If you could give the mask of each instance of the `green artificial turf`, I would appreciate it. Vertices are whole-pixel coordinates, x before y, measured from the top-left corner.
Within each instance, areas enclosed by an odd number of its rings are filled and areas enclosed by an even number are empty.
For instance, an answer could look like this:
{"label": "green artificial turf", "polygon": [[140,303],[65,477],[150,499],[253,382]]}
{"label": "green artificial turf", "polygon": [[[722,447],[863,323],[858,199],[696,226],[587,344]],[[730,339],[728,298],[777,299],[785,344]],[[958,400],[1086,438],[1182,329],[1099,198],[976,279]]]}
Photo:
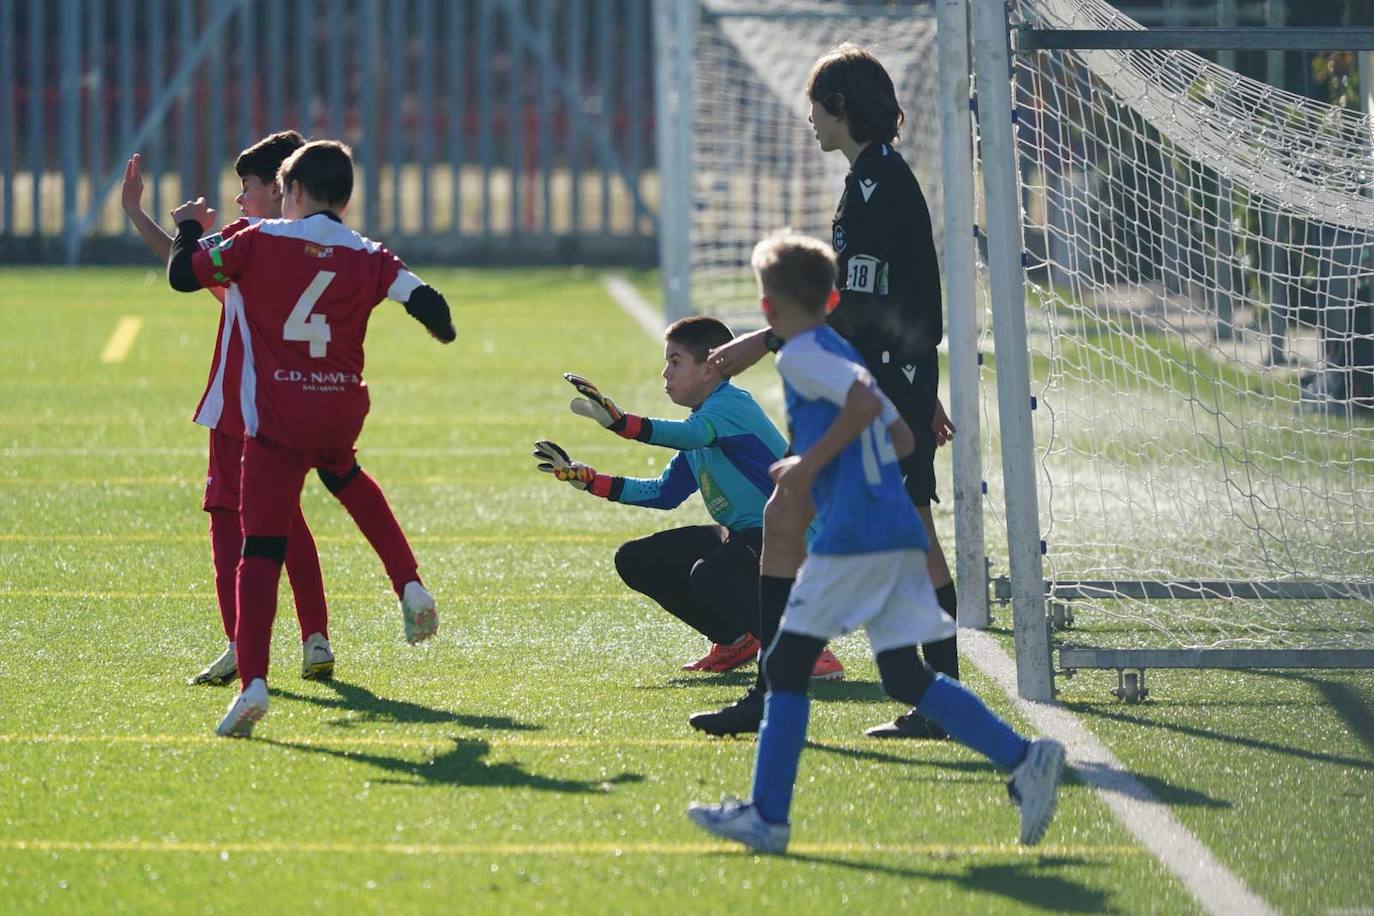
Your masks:
{"label": "green artificial turf", "polygon": [[[883,698],[861,637],[837,643],[849,680],[819,686],[794,806],[793,855],[757,858],[713,841],[685,819],[688,802],[748,792],[754,742],[698,738],[685,717],[736,698],[749,675],[689,675],[678,668],[706,648],[702,639],[617,581],[611,557],[620,540],[706,519],[698,502],[668,514],[607,504],[535,473],[529,444],[545,436],[606,473],[656,475],[668,453],[617,439],[568,412],[564,370],[587,374],[630,410],[681,417],[660,391],[661,350],[615,307],[593,273],[569,271],[420,271],[454,303],[460,340],[442,349],[396,306],[383,306],[371,323],[367,371],[374,403],[358,456],[387,492],[440,604],[442,631],[432,644],[408,648],[381,565],[322,485],[308,481],[303,504],[319,546],[338,667],[333,683],[300,681],[298,634],[285,586],[275,635],[272,710],[248,742],[211,737],[234,689],[184,686],[222,648],[201,497],[206,431],[189,423],[208,365],[218,311],[208,295],[174,295],[154,269],[5,269],[0,284],[0,692],[0,899],[6,912],[207,911],[740,912],[762,907],[808,912],[1195,912],[1194,899],[1138,844],[1091,791],[1070,779],[1045,847],[1022,851],[1000,774],[972,753],[949,743],[874,743],[861,730],[903,710]],[[1230,693],[1172,678],[1142,707],[1105,702],[1105,676],[1082,677],[1068,697],[1128,765],[1254,889],[1285,910],[1368,905],[1374,883],[1357,865],[1373,855],[1367,793],[1374,757],[1369,675],[1231,680]],[[101,364],[100,351],[121,316],[142,317],[140,336],[123,362]],[[1009,701],[967,664],[970,684],[1019,725]],[[763,367],[742,379],[775,406],[777,379]]]}

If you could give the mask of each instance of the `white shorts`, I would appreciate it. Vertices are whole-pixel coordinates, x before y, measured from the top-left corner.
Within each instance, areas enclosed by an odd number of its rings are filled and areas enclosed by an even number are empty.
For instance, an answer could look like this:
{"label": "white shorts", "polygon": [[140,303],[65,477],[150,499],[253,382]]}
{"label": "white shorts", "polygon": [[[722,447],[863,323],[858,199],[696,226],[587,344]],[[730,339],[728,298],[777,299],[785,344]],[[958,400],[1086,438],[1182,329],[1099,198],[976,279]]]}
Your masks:
{"label": "white shorts", "polygon": [[782,631],[828,640],[864,627],[874,655],[892,649],[940,640],[955,635],[957,623],[939,607],[927,570],[927,554],[919,549],[862,554],[808,556],[798,573],[780,627]]}

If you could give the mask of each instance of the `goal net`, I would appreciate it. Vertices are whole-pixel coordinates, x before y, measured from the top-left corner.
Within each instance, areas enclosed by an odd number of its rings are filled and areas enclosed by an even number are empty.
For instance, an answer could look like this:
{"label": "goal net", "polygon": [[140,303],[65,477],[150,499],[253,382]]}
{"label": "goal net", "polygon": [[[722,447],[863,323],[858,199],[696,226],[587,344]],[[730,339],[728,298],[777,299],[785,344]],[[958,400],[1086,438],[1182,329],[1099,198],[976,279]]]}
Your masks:
{"label": "goal net", "polygon": [[810,107],[803,90],[815,59],[846,40],[871,49],[890,73],[906,118],[897,147],[917,176],[929,204],[938,244],[941,223],[940,158],[935,23],[927,7],[836,2],[832,0],[704,0],[695,38],[692,81],[694,117],[692,126],[690,283],[692,310],[717,314],[738,325],[758,325],[757,293],[749,267],[750,251],[761,237],[786,226],[829,242],[831,223],[849,165],[842,153],[821,153],[807,119]]}
{"label": "goal net", "polygon": [[[1073,595],[1077,625],[1124,646],[1270,648],[1374,646],[1374,169],[1371,119],[1240,76],[1187,51],[1128,50],[1014,54],[1016,136],[1026,248],[1026,299],[1046,576],[1057,595]],[[1016,0],[1019,21],[1045,29],[1136,29],[1140,26],[1100,0]]]}

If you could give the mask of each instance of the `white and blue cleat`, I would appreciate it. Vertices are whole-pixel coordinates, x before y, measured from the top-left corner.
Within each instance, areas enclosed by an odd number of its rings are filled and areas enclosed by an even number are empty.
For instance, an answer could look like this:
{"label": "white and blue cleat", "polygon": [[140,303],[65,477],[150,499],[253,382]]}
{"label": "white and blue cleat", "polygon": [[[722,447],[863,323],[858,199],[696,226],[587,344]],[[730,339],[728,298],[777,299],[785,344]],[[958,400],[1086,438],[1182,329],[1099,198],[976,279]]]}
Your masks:
{"label": "white and blue cleat", "polygon": [[717,805],[694,803],[688,808],[688,816],[696,825],[714,835],[741,843],[756,852],[779,855],[786,852],[791,828],[786,824],[775,824],[764,821],[753,804],[733,799],[728,799]]}
{"label": "white and blue cleat", "polygon": [[1043,838],[1055,812],[1058,790],[1065,762],[1065,749],[1058,741],[1041,738],[1031,742],[1024,760],[1013,771],[1007,785],[1010,798],[1020,809],[1020,842],[1024,845],[1035,845]]}

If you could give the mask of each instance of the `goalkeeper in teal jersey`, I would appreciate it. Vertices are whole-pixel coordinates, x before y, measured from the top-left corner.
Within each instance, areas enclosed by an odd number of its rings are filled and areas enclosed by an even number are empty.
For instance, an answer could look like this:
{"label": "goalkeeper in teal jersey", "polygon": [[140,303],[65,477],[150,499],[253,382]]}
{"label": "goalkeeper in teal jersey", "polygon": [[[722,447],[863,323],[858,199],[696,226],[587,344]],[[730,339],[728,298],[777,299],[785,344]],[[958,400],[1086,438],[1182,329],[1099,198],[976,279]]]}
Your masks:
{"label": "goalkeeper in teal jersey", "polygon": [[[764,506],[774,486],[767,469],[786,453],[787,442],[748,392],[731,384],[705,361],[710,350],[734,338],[729,328],[715,317],[697,316],[678,321],[665,331],[664,390],[672,401],[693,411],[682,421],[648,418],[625,413],[590,382],[577,375],[565,376],[581,395],[570,403],[573,411],[628,439],[677,450],[658,478],[612,477],[571,459],[561,447],[544,439],[534,447],[540,469],[593,495],[624,504],[665,510],[675,508],[698,490],[715,524],[675,528],[623,543],[614,555],[617,571],[629,587],[649,597],[711,641],[708,654],[683,669],[722,672],[747,663],[759,653],[758,583]],[[842,676],[842,669],[832,655],[817,662],[816,675],[830,678]]]}

